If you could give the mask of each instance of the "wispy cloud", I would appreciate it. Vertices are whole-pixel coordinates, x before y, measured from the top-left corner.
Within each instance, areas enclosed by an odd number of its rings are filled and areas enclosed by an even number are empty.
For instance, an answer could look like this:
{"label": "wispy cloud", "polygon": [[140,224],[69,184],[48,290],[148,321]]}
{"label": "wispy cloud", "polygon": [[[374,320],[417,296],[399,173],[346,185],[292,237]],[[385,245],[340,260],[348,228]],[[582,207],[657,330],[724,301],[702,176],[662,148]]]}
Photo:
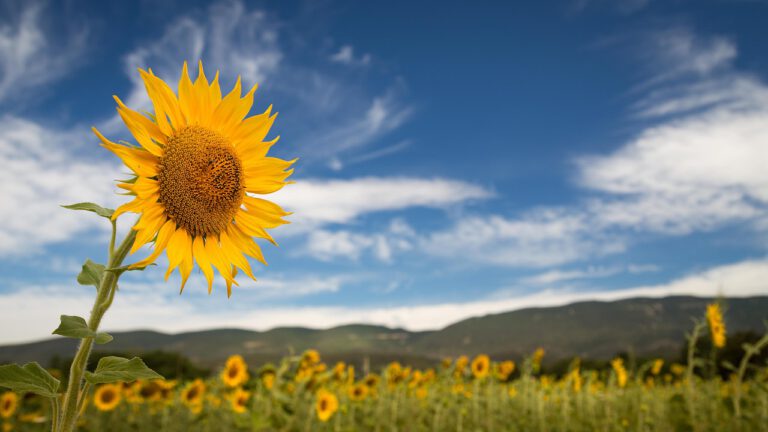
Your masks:
{"label": "wispy cloud", "polygon": [[[348,80],[346,73],[341,73],[325,61],[310,65],[308,58],[323,58],[322,48],[304,40],[296,44],[299,33],[286,35],[291,25],[260,9],[251,8],[241,1],[220,1],[210,6],[202,18],[192,13],[178,17],[162,30],[160,36],[150,35],[151,39],[124,56],[125,72],[132,84],[128,95],[121,95],[130,107],[148,109],[150,105],[136,68],[150,68],[174,88],[177,84],[182,62],[189,61],[193,72],[198,59],[202,59],[211,79],[215,70],[220,70],[222,86],[233,85],[238,74],[242,75],[245,86],[259,84],[279,102],[275,111],[289,107],[293,116],[288,122],[292,125],[289,145],[302,155],[303,164],[328,164],[329,160],[357,152],[398,128],[411,116],[413,109],[404,100],[404,86],[401,79],[389,77],[383,93],[371,93],[365,85]],[[342,49],[334,59],[352,64],[370,63],[370,55],[355,58],[350,45],[349,50]],[[103,130],[113,133],[124,131],[117,115],[102,123]]]}
{"label": "wispy cloud", "polygon": [[359,57],[355,57],[354,48],[350,45],[342,45],[336,53],[330,56],[329,59],[333,62],[341,63],[347,65],[352,65],[365,66],[370,64],[371,58],[370,54],[364,54]]}
{"label": "wispy cloud", "polygon": [[116,164],[98,161],[86,156],[77,156],[71,151],[83,137],[78,132],[48,129],[36,123],[6,115],[0,119],[0,164],[3,168],[0,172],[0,219],[4,222],[0,226],[0,256],[22,256],[39,250],[45,245],[69,239],[89,228],[109,226],[96,218],[62,209],[58,205],[86,201],[97,202],[107,206],[115,206],[121,200],[114,193],[114,178],[124,171]]}
{"label": "wispy cloud", "polygon": [[765,151],[768,140],[768,86],[755,78],[737,71],[731,66],[738,49],[724,38],[700,38],[688,30],[677,29],[653,35],[654,54],[665,68],[663,72],[651,71],[653,78],[642,85],[648,96],[641,98],[634,107],[646,125],[631,139],[607,154],[587,155],[576,158],[576,182],[585,189],[580,204],[566,207],[544,208],[512,216],[463,216],[449,229],[429,235],[422,243],[425,252],[450,258],[465,258],[495,264],[521,267],[552,266],[622,252],[632,244],[638,233],[650,233],[673,236],[718,229],[730,223],[749,222],[755,230],[765,230],[765,220],[768,213],[768,156]]}
{"label": "wispy cloud", "polygon": [[41,85],[50,83],[64,76],[78,65],[85,52],[88,32],[87,27],[81,26],[76,30],[72,28],[50,28],[43,25],[43,16],[46,10],[44,3],[35,1],[21,3],[17,9],[6,5],[7,14],[0,21],[0,106],[11,100],[18,100],[21,95],[31,91],[39,90]]}
{"label": "wispy cloud", "polygon": [[301,179],[295,184],[285,188],[275,194],[274,198],[288,209],[297,212],[292,218],[294,224],[300,227],[305,224],[307,228],[325,224],[340,224],[347,223],[366,213],[402,210],[411,207],[422,207],[441,208],[470,201],[490,198],[494,193],[483,187],[462,181],[440,178],[428,179],[409,177],[363,177],[344,180]]}

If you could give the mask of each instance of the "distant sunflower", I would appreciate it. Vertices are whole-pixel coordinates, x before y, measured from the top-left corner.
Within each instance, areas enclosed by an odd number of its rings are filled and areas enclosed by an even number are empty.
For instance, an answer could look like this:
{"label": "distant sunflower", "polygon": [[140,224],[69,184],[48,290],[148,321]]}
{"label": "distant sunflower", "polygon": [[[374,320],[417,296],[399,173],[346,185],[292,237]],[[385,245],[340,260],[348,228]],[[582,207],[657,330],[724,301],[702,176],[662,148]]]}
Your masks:
{"label": "distant sunflower", "polygon": [[221,378],[225,385],[229,387],[237,387],[248,381],[249,377],[247,366],[242,356],[238,355],[232,355],[227,360],[224,369],[221,373]]}
{"label": "distant sunflower", "polygon": [[275,373],[273,372],[266,372],[261,376],[262,382],[264,386],[267,390],[271,390],[273,388],[275,380]]}
{"label": "distant sunflower", "polygon": [[163,251],[167,253],[170,264],[165,279],[178,267],[182,278],[182,290],[196,262],[206,278],[211,293],[215,267],[226,282],[229,297],[238,270],[255,279],[245,254],[267,264],[253,236],[275,243],[266,230],[288,223],[282,218],[289,214],[272,202],[253,196],[273,193],[283,187],[293,170],[288,168],[295,162],[266,156],[277,140],[263,141],[275,118],[269,107],[263,114],[245,118],[252,106],[255,86],[242,98],[240,78],[230,93],[222,98],[217,75],[209,84],[200,61],[198,77],[193,84],[184,63],[177,96],[165,82],[149,71],[139,70],[154,108],[154,115],[149,117],[130,109],[116,95],[117,111],[140,146],[121,145],[108,140],[97,129],[93,129],[105,147],[117,155],[134,172],[135,177],[118,185],[136,198],[116,209],[113,220],[124,212],[134,212],[142,214],[133,229],[138,232],[131,253],[154,240],[154,250],[147,258],[131,266],[142,267],[154,262]]}
{"label": "distant sunflower", "polygon": [[245,413],[247,410],[248,404],[251,394],[250,392],[246,391],[241,388],[237,388],[230,397],[230,401],[231,405],[233,411],[237,413]]}
{"label": "distant sunflower", "polygon": [[710,331],[712,341],[715,347],[720,348],[724,348],[726,341],[726,331],[722,313],[719,303],[713,303],[707,306],[706,315]]}
{"label": "distant sunflower", "polygon": [[509,377],[514,371],[515,365],[514,361],[508,360],[500,363],[496,365],[496,369],[495,374],[497,378],[501,381],[506,381]]}
{"label": "distant sunflower", "polygon": [[195,413],[200,411],[205,396],[206,386],[204,382],[200,379],[195,379],[194,381],[186,385],[186,387],[182,390],[181,395],[182,402]]}
{"label": "distant sunflower", "polygon": [[472,361],[471,366],[472,373],[476,378],[480,379],[484,378],[488,375],[490,368],[490,358],[484,354],[480,354]]}
{"label": "distant sunflower", "polygon": [[362,401],[367,397],[369,390],[368,386],[363,382],[361,382],[354,385],[348,387],[348,395],[351,400],[356,401]]}
{"label": "distant sunflower", "polygon": [[120,404],[122,397],[122,384],[105,384],[98,387],[94,395],[93,401],[96,408],[100,411],[112,411]]}
{"label": "distant sunflower", "polygon": [[0,417],[6,419],[11,417],[15,412],[18,406],[18,401],[19,399],[17,394],[13,392],[8,391],[0,395]]}
{"label": "distant sunflower", "polygon": [[328,421],[331,417],[338,409],[339,405],[337,397],[333,394],[324,389],[320,389],[317,394],[315,407],[317,416],[320,421],[324,422]]}

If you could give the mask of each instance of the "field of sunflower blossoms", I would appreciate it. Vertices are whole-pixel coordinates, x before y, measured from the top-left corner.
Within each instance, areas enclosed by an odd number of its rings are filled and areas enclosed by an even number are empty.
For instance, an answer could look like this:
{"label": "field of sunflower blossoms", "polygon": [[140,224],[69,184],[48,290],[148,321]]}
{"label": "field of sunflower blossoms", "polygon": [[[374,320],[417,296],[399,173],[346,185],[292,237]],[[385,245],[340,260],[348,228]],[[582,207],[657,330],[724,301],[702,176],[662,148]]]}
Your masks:
{"label": "field of sunflower blossoms", "polygon": [[[567,373],[557,376],[542,373],[543,349],[538,349],[519,364],[509,360],[493,361],[486,355],[443,360],[432,368],[420,370],[395,362],[378,371],[358,371],[342,362],[327,366],[315,350],[284,358],[279,364],[248,365],[240,355],[232,355],[215,376],[192,381],[146,380],[97,386],[83,406],[77,429],[85,431],[403,431],[595,431],[768,431],[768,367],[749,367],[749,358],[768,345],[768,334],[757,344],[745,347],[746,356],[740,365],[734,365],[730,380],[717,377],[702,378],[700,370],[705,369],[707,353],[699,352],[691,343],[688,364],[668,363],[659,359],[640,364],[616,357],[605,370],[585,370],[576,358]],[[49,413],[43,399],[6,392],[0,396],[1,431],[47,431]],[[713,303],[690,335],[691,341],[703,337],[711,338],[713,350],[724,345],[726,337],[719,306]]]}

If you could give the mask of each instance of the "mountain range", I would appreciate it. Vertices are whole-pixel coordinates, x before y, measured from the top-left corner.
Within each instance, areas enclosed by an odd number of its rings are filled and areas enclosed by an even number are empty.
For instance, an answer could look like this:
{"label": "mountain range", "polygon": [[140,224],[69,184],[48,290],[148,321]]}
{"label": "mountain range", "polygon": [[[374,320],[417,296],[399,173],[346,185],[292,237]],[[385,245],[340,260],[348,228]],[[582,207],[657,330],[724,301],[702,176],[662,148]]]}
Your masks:
{"label": "mountain range", "polygon": [[[466,319],[439,330],[418,332],[372,325],[346,325],[323,330],[295,327],[283,327],[261,332],[241,329],[219,329],[173,334],[145,330],[113,333],[114,341],[107,345],[96,345],[96,350],[139,354],[157,350],[177,352],[206,367],[219,366],[228,355],[240,353],[250,362],[273,361],[289,353],[298,353],[310,348],[318,349],[326,360],[343,359],[350,361],[366,358],[378,362],[397,359],[417,366],[435,361],[447,356],[487,354],[496,359],[523,357],[539,347],[545,348],[549,362],[576,356],[593,359],[607,359],[619,352],[630,352],[639,356],[657,356],[671,359],[678,356],[686,334],[693,326],[693,319],[703,319],[705,309],[711,298],[676,296],[656,299],[638,298],[609,302],[589,301],[556,307],[530,308]],[[768,296],[725,299],[725,319],[728,332],[753,331],[761,334],[766,331],[765,322],[768,318]],[[0,363],[36,361],[46,365],[53,357],[70,358],[76,347],[77,340],[56,337],[48,340],[23,344],[0,346]]]}

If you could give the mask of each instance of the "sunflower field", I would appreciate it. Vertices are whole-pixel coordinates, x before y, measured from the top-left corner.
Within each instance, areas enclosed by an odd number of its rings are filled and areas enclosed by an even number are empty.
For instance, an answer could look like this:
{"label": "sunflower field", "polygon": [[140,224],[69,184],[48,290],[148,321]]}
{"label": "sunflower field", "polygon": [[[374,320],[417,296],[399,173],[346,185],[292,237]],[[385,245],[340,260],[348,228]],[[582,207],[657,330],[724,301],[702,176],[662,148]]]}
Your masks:
{"label": "sunflower field", "polygon": [[[432,368],[416,369],[394,362],[377,371],[360,371],[342,362],[327,366],[315,349],[284,358],[279,364],[248,365],[240,354],[231,356],[215,376],[184,382],[169,380],[145,380],[97,385],[81,405],[77,430],[90,431],[416,431],[496,431],[500,430],[573,431],[768,431],[768,366],[750,364],[750,359],[768,344],[768,334],[754,345],[744,345],[745,354],[739,365],[726,365],[733,371],[728,379],[707,375],[707,354],[698,352],[694,341],[709,334],[714,350],[726,339],[718,305],[708,308],[705,321],[698,323],[689,337],[689,363],[669,363],[659,358],[638,365],[619,356],[611,361],[608,368],[587,370],[578,359],[572,361],[568,372],[557,376],[543,373],[544,349],[538,349],[519,364],[511,360],[492,361],[489,356],[447,358]],[[42,398],[7,392],[0,394],[1,431],[47,431],[50,412]]]}

